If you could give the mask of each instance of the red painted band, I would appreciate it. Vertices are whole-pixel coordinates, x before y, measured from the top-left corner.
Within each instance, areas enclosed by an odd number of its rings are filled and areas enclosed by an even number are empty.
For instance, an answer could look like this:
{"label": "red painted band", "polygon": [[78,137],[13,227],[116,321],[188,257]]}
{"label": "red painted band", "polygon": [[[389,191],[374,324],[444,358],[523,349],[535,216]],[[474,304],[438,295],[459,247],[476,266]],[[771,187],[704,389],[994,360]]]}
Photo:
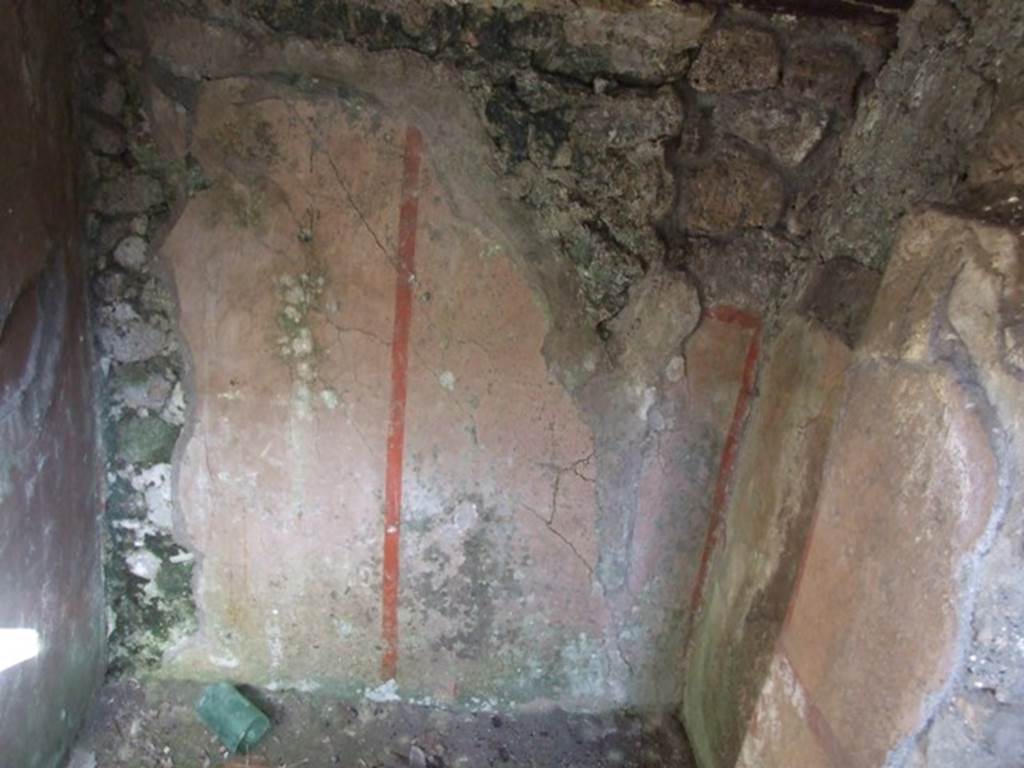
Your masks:
{"label": "red painted band", "polygon": [[412,316],[420,168],[422,153],[422,137],[417,128],[410,126],[406,131],[398,238],[394,323],[391,350],[391,388],[384,497],[384,538],[382,596],[382,631],[384,650],[380,672],[384,680],[394,679],[397,673],[399,632],[398,611],[401,506],[408,368],[408,354]]}
{"label": "red painted band", "polygon": [[705,313],[706,317],[753,331],[745,359],[740,386],[722,453],[717,474],[706,536],[698,571],[692,591],[690,605],[691,621],[699,606],[707,577],[711,556],[717,544],[734,466],[738,452],[741,433],[753,393],[760,350],[760,320],[757,316],[735,307],[720,305],[711,308]]}
{"label": "red painted band", "polygon": [[785,661],[792,673],[795,682],[801,691],[805,703],[804,710],[804,717],[808,728],[827,757],[830,766],[837,768],[844,768],[850,764],[847,754],[835,733],[830,723],[816,702],[805,684],[780,635],[776,645],[776,651]]}
{"label": "red painted band", "polygon": [[735,325],[743,328],[760,331],[761,321],[757,315],[730,305],[717,305],[707,309],[704,313],[706,317],[728,324]]}

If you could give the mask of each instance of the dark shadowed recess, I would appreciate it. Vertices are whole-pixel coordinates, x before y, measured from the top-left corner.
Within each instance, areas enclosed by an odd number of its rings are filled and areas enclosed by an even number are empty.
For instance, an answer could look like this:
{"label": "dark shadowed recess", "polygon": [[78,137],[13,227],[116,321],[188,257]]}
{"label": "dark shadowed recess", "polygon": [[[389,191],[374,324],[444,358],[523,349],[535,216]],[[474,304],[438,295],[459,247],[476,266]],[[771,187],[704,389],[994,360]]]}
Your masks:
{"label": "dark shadowed recess", "polygon": [[[898,12],[908,10],[913,4],[913,0],[740,0],[739,4],[755,10],[773,12],[784,12],[803,15],[851,19],[869,23],[886,25],[895,23],[898,19]],[[714,0],[715,3],[723,5],[735,5],[727,0]]]}

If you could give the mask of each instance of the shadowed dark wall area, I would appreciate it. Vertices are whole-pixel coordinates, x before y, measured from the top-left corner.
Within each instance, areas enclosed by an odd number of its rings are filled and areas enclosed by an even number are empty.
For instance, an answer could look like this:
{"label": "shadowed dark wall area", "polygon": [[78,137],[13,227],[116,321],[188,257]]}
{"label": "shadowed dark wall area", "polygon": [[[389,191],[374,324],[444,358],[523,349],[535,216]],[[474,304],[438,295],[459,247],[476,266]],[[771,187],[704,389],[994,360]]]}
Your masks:
{"label": "shadowed dark wall area", "polygon": [[104,627],[97,506],[97,473],[86,327],[84,273],[79,250],[79,222],[75,191],[71,66],[74,59],[66,4],[57,0],[0,3],[0,131],[4,148],[0,161],[0,375],[0,628],[30,628],[39,631],[42,647],[39,657],[0,672],[0,764],[25,768],[59,765],[67,752],[103,673]]}

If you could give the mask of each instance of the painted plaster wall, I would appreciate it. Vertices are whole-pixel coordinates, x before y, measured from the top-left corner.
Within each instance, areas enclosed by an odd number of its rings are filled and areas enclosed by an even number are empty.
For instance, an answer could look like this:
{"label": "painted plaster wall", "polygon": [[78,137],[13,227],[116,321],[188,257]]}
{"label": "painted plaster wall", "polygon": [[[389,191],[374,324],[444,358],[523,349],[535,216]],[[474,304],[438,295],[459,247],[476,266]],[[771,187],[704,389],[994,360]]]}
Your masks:
{"label": "painted plaster wall", "polygon": [[[807,267],[796,241],[813,210],[809,194],[833,166],[835,143],[850,123],[860,80],[878,69],[890,26],[800,19],[697,6],[622,8],[471,4],[317,5],[199,2],[191,11],[153,0],[100,23],[105,49],[114,52],[128,96],[110,113],[102,87],[95,108],[128,130],[94,132],[100,322],[114,444],[109,469],[122,490],[107,508],[119,536],[111,563],[124,580],[113,592],[117,662],[171,676],[224,677],[276,685],[370,691],[394,677],[403,696],[473,704],[555,703],[576,708],[673,707],[681,700],[686,640],[721,529],[724,502],[772,315]],[[138,452],[133,428],[136,423],[160,427],[159,451]],[[736,184],[759,192],[738,207],[725,191]],[[411,185],[407,139],[423,140]]]}
{"label": "painted plaster wall", "polygon": [[102,675],[105,632],[103,591],[101,582],[98,485],[85,306],[85,276],[80,252],[69,61],[72,48],[62,2],[4,3],[0,10],[0,105],[4,111],[0,195],[3,237],[0,248],[0,626],[37,629],[43,649],[38,657],[0,673],[0,737],[4,764],[28,768],[47,768],[61,764]]}
{"label": "painted plaster wall", "polygon": [[[423,140],[422,167],[412,189],[404,169],[417,128],[366,98],[302,91],[241,77],[203,87],[197,105],[192,147],[212,186],[189,201],[161,248],[176,277],[183,333],[191,352],[194,408],[176,471],[179,532],[197,557],[200,631],[171,654],[164,673],[230,677],[273,685],[328,686],[359,692],[396,677],[403,695],[435,700],[513,704],[544,701],[597,709],[640,695],[666,696],[649,682],[662,646],[678,653],[678,642],[651,642],[656,623],[620,637],[624,614],[637,605],[609,598],[596,569],[617,532],[598,509],[597,479],[609,451],[599,452],[585,414],[550,372],[543,351],[550,323],[508,236],[486,220],[460,217],[450,185],[466,182],[438,169],[429,132]],[[723,428],[732,406],[727,383],[739,377],[747,334],[724,326],[719,338],[737,343],[737,359],[694,348],[694,367],[721,396],[709,404],[704,440]],[[387,518],[395,408],[404,410],[399,559],[388,566],[386,538],[399,532]],[[677,573],[680,549],[638,538],[632,582],[640,591],[657,578]],[[411,294],[405,401],[396,391],[396,292],[408,287]],[[418,207],[414,272],[400,264],[400,222],[410,195]],[[643,468],[651,516],[672,502],[662,467]],[[670,523],[698,552],[704,529]],[[632,678],[622,657],[628,651],[641,661],[642,678]],[[397,576],[397,595],[389,606],[385,581]],[[648,411],[630,409],[622,418],[641,421]]]}
{"label": "painted plaster wall", "polygon": [[[150,29],[156,64],[177,75],[152,91],[156,132],[172,166],[194,163],[204,182],[178,195],[168,227],[151,236],[151,265],[165,264],[173,280],[190,367],[188,424],[175,454],[173,535],[195,558],[199,631],[168,650],[158,675],[221,677],[268,684],[370,692],[395,676],[401,696],[473,704],[555,703],[600,710],[624,704],[664,708],[679,698],[689,587],[698,576],[717,465],[758,328],[701,310],[694,288],[682,273],[653,269],[615,326],[617,342],[608,352],[579,307],[573,281],[493,175],[490,145],[468,103],[439,73],[395,55],[341,57],[295,40],[268,44],[243,78],[223,75],[242,66],[229,32],[179,17],[154,20]],[[394,420],[396,290],[411,289],[397,600],[387,605],[389,429]],[[400,225],[410,196],[417,202],[414,280],[402,280]],[[412,130],[423,137],[417,184],[406,186],[407,138]],[[308,74],[290,83],[268,73],[284,67]],[[218,53],[212,61],[195,61],[196,47]],[[397,643],[389,636],[387,611],[397,618]],[[194,87],[198,63],[213,80]]]}

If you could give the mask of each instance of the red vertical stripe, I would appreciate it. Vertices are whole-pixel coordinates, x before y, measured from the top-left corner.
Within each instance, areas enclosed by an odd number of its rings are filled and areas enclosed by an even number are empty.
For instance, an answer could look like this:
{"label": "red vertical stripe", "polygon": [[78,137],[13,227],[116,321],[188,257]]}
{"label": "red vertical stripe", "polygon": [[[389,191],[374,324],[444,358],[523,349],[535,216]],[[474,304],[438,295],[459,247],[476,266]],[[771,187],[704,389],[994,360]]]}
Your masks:
{"label": "red vertical stripe", "polygon": [[392,340],[390,413],[387,440],[387,460],[385,481],[384,538],[382,596],[382,631],[384,647],[381,672],[384,680],[395,678],[397,673],[399,633],[398,610],[401,507],[408,369],[408,354],[412,316],[420,168],[422,153],[422,137],[417,128],[409,126],[405,136],[404,164],[398,234],[397,269],[395,295],[394,326]]}
{"label": "red vertical stripe", "polygon": [[741,433],[754,389],[760,348],[760,320],[757,316],[731,306],[717,306],[707,310],[706,317],[725,323],[749,329],[753,332],[749,343],[742,374],[741,383],[722,453],[715,485],[707,531],[698,572],[691,595],[691,622],[701,601],[709,567],[710,558],[717,544],[735,462],[738,452]]}
{"label": "red vertical stripe", "polygon": [[[760,347],[761,320],[758,316],[732,306],[720,305],[707,310],[705,317],[753,331],[746,355],[740,388],[719,466],[708,527],[699,570],[691,597],[691,621],[700,604],[708,573],[710,558],[717,544],[728,498],[728,493],[734,466],[738,453],[743,426],[754,390]],[[850,763],[830,724],[801,678],[798,670],[787,650],[781,633],[776,642],[775,652],[785,660],[804,696],[806,722],[810,731],[828,757],[830,767],[843,768]],[[802,556],[794,589],[783,626],[783,630],[789,625],[800,586],[817,516],[817,507],[814,521]],[[755,701],[746,732],[756,734],[758,729],[758,705]]]}

